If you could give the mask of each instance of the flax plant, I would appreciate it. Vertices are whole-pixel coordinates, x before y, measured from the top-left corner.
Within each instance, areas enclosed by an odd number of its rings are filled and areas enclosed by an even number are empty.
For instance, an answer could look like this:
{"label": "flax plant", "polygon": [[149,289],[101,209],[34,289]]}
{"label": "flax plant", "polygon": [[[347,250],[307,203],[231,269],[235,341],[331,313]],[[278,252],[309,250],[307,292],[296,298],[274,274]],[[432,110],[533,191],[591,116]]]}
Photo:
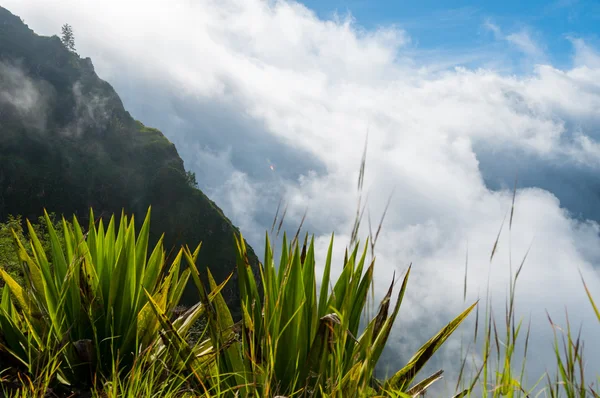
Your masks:
{"label": "flax plant", "polygon": [[[31,224],[27,222],[31,242],[23,242],[15,234],[15,240],[25,279],[23,284],[17,283],[8,273],[0,269],[0,275],[6,284],[0,304],[1,352],[34,375],[47,356],[58,355],[57,377],[65,384],[90,383],[102,377],[110,378],[115,371],[122,372],[129,370],[139,354],[150,347],[155,347],[157,356],[165,348],[160,343],[161,324],[160,317],[170,313],[178,303],[191,273],[196,272],[195,263],[199,247],[192,256],[183,257],[183,248],[170,264],[166,264],[162,237],[149,254],[150,209],[140,230],[136,235],[134,219],[122,214],[118,224],[113,216],[106,227],[101,219],[97,226],[91,211],[88,231],[84,234],[76,216],[70,224],[63,218],[63,246],[49,216],[45,215],[51,244],[50,253],[45,252]],[[203,305],[198,305],[175,322],[178,328],[177,332],[184,335],[191,325],[203,313]],[[181,272],[183,258],[193,263]],[[28,254],[26,244],[30,246],[32,255]]]}
{"label": "flax plant", "polygon": [[[374,369],[387,341],[401,305],[409,281],[410,267],[403,278],[393,304],[393,292],[398,282],[393,280],[375,315],[361,331],[360,325],[372,284],[375,261],[366,262],[368,242],[359,253],[359,243],[346,255],[341,274],[337,281],[330,280],[332,263],[333,235],[330,243],[318,293],[314,241],[306,238],[302,246],[295,240],[289,244],[284,233],[279,267],[276,267],[268,234],[266,238],[264,263],[260,268],[261,291],[247,259],[243,237],[237,239],[237,267],[243,319],[235,324],[222,297],[218,294],[212,304],[206,303],[209,333],[213,347],[218,353],[215,359],[218,368],[214,371],[222,376],[220,382],[239,391],[244,396],[337,396],[341,397],[386,395],[417,396],[439,377],[427,378],[421,383],[413,383],[417,373],[472,310],[475,304],[469,307],[420,348],[405,366],[389,379],[381,381],[374,378]],[[194,278],[200,290],[204,290],[200,279]],[[215,288],[214,282],[209,273],[210,288]]]}

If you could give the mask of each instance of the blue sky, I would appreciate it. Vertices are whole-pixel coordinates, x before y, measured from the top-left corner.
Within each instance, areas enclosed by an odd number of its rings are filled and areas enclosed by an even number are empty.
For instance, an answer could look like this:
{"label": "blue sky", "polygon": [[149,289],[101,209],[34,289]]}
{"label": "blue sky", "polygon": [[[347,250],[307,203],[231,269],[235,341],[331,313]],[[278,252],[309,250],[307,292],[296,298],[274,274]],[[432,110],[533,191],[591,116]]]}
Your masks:
{"label": "blue sky", "polygon": [[[411,38],[410,48],[440,53],[464,54],[464,59],[469,60],[467,54],[483,54],[501,49],[507,50],[514,62],[528,56],[506,40],[502,40],[489,26],[491,24],[500,29],[499,33],[505,36],[525,32],[541,52],[535,61],[544,61],[558,67],[570,67],[573,50],[569,37],[583,38],[588,43],[597,47],[600,22],[600,2],[595,0],[561,0],[551,1],[529,0],[482,1],[428,0],[415,1],[395,0],[302,0],[301,2],[314,11],[322,18],[331,18],[336,11],[340,14],[351,13],[359,25],[369,29],[375,28],[379,25],[395,24],[409,34]],[[473,61],[464,63],[470,66],[479,66],[480,56]],[[515,64],[517,71],[520,64]]]}

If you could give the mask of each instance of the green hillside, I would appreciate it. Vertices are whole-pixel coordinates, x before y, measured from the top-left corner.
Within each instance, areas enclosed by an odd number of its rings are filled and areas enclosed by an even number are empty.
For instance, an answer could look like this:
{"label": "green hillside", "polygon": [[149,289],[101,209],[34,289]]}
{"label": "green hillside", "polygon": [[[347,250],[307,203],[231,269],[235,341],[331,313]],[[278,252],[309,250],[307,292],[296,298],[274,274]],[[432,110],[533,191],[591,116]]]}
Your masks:
{"label": "green hillside", "polygon": [[[194,246],[203,243],[198,262],[201,267],[209,265],[217,280],[223,280],[235,267],[234,234],[237,230],[213,201],[196,188],[194,176],[186,171],[175,147],[160,131],[145,126],[126,111],[118,95],[110,84],[98,77],[89,58],[82,59],[75,53],[66,49],[57,36],[47,37],[37,35],[18,18],[0,6],[0,154],[0,222],[5,222],[11,214],[34,220],[42,214],[44,209],[69,217],[74,214],[85,221],[91,206],[97,216],[125,212],[135,215],[139,226],[148,208],[152,206],[152,241],[156,242],[163,232],[167,253],[183,244]],[[188,305],[197,300],[195,289],[189,288],[184,295],[183,302]],[[233,299],[237,288],[230,282],[224,296]],[[249,249],[250,263],[256,267],[258,261],[253,251]]]}

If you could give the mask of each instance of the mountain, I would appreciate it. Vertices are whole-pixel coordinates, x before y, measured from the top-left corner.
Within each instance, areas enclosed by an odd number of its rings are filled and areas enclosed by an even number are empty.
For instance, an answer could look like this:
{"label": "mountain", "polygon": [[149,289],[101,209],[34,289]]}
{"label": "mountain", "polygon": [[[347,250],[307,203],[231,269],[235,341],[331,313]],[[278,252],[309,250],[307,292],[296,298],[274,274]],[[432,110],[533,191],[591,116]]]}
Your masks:
{"label": "mountain", "polygon": [[[67,216],[74,214],[85,220],[92,206],[96,215],[120,214],[123,209],[141,222],[148,208],[152,206],[152,238],[154,242],[165,232],[165,249],[186,244],[194,247],[202,241],[199,259],[200,267],[209,266],[218,281],[223,280],[235,267],[235,245],[233,237],[238,230],[215,204],[196,187],[195,176],[186,170],[175,146],[158,130],[148,127],[136,120],[125,110],[121,100],[110,84],[99,78],[90,59],[83,59],[65,47],[57,36],[47,37],[37,35],[18,17],[0,6],[0,221],[5,221],[10,214],[18,214],[30,219],[37,219],[44,209]],[[194,287],[188,286],[182,301],[188,305],[196,301],[197,296]],[[224,295],[233,300],[237,295],[236,283],[230,283]],[[257,270],[258,258],[248,245],[249,262]]]}

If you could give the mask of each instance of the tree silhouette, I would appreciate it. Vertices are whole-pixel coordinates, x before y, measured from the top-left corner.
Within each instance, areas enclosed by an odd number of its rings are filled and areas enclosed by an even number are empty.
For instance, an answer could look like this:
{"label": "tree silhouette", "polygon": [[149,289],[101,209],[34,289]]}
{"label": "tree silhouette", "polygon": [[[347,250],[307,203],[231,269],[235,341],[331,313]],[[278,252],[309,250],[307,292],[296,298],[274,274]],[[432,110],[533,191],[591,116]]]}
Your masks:
{"label": "tree silhouette", "polygon": [[198,185],[195,172],[190,171],[186,171],[186,181],[190,187],[198,189],[199,186]]}
{"label": "tree silhouette", "polygon": [[64,46],[69,50],[73,52],[75,52],[75,43],[72,28],[69,24],[66,24],[62,26],[62,35],[61,40]]}

